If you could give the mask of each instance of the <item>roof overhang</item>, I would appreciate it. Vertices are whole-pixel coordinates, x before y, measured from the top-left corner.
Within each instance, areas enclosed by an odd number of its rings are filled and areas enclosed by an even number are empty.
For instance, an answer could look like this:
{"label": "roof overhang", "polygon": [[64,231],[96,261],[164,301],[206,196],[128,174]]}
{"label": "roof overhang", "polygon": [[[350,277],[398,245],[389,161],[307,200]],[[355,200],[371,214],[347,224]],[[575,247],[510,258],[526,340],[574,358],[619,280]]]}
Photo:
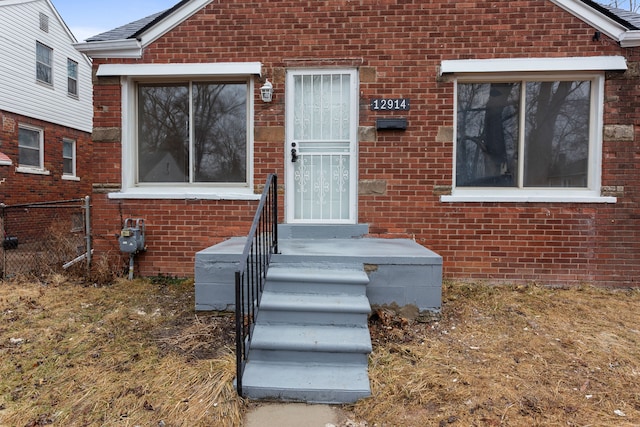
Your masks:
{"label": "roof overhang", "polygon": [[546,58],[507,58],[485,59],[451,60],[442,60],[440,68],[440,74],[499,73],[552,72],[607,71],[628,70],[625,58],[621,56],[595,56],[591,57],[568,57]]}
{"label": "roof overhang", "polygon": [[619,41],[621,47],[626,47],[624,48],[632,47],[636,47],[640,46],[640,30],[633,30],[631,31],[627,31],[624,35]]}
{"label": "roof overhang", "polygon": [[92,58],[142,58],[142,45],[140,41],[136,39],[122,39],[124,40],[103,41],[85,42],[73,44],[74,48],[80,52]]}
{"label": "roof overhang", "polygon": [[619,42],[621,47],[635,47],[640,46],[640,31],[636,30],[631,30],[627,28],[620,23],[605,15],[599,12],[587,4],[579,0],[549,0],[569,12],[602,33]]}
{"label": "roof overhang", "polygon": [[104,64],[100,65],[96,73],[97,77],[116,76],[123,76],[137,78],[177,76],[185,77],[214,76],[234,76],[261,75],[262,64],[259,62],[229,62],[227,63],[195,63],[147,64]]}
{"label": "roof overhang", "polygon": [[74,47],[81,52],[92,58],[141,58],[144,48],[165,34],[196,13],[205,6],[214,0],[192,0],[179,3],[168,14],[152,24],[149,28],[138,34],[134,38],[106,41],[94,41],[74,44]]}

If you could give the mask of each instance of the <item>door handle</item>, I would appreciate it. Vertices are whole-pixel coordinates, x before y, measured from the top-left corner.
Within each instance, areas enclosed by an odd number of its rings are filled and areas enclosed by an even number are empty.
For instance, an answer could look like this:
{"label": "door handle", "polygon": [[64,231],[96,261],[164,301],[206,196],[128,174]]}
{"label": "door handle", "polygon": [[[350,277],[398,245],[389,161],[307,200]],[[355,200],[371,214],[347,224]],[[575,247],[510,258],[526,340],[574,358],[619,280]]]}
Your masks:
{"label": "door handle", "polygon": [[297,162],[299,156],[298,154],[297,145],[294,141],[291,145],[291,162]]}

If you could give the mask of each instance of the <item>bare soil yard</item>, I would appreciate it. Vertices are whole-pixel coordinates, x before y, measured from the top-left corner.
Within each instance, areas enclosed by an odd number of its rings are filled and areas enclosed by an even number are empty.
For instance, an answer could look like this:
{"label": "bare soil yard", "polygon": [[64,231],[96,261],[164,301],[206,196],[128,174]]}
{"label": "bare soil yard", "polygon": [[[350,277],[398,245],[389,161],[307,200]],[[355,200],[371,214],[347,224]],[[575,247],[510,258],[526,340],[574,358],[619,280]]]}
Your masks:
{"label": "bare soil yard", "polygon": [[[602,290],[589,287],[552,289],[535,286],[501,286],[449,283],[443,289],[443,307],[441,315],[412,320],[390,310],[376,310],[370,320],[374,350],[370,358],[372,397],[341,408],[354,425],[367,426],[589,426],[640,426],[640,290]],[[233,317],[227,313],[194,313],[193,282],[164,280],[119,281],[106,287],[76,283],[58,275],[39,282],[23,281],[0,282],[0,426],[239,426],[251,403],[237,397],[233,388],[235,372]]]}

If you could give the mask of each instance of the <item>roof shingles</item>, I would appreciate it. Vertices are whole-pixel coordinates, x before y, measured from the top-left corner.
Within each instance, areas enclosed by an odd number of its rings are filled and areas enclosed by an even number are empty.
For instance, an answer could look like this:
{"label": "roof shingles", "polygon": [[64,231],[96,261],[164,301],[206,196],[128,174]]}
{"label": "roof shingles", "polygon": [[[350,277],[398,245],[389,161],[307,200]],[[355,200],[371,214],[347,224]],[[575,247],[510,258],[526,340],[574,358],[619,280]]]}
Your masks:
{"label": "roof shingles", "polygon": [[152,23],[161,16],[165,14],[166,10],[165,10],[119,27],[97,35],[91,37],[86,40],[88,42],[121,40],[134,37],[139,31]]}

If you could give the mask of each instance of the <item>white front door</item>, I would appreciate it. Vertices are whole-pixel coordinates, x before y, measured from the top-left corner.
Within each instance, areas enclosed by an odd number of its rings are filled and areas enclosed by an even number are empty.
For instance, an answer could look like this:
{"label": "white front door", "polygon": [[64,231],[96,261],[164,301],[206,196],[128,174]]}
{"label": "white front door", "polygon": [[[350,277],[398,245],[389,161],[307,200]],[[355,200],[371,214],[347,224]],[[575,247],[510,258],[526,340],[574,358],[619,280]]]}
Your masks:
{"label": "white front door", "polygon": [[355,223],[357,219],[357,165],[358,75],[356,70],[316,70],[293,70],[287,73],[286,126],[286,211],[287,223]]}

